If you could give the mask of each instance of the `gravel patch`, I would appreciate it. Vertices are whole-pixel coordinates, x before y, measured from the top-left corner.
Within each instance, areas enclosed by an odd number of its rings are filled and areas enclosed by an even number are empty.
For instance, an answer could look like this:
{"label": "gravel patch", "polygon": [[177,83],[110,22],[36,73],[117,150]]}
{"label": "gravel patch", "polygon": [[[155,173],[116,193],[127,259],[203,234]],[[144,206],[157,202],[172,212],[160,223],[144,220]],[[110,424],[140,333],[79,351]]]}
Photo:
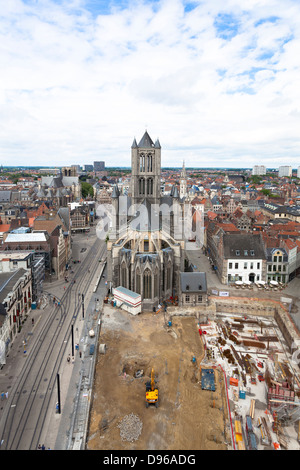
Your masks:
{"label": "gravel patch", "polygon": [[138,439],[142,431],[143,424],[138,416],[132,413],[130,414],[125,416],[122,420],[118,425],[120,429],[120,434],[122,441],[134,442]]}

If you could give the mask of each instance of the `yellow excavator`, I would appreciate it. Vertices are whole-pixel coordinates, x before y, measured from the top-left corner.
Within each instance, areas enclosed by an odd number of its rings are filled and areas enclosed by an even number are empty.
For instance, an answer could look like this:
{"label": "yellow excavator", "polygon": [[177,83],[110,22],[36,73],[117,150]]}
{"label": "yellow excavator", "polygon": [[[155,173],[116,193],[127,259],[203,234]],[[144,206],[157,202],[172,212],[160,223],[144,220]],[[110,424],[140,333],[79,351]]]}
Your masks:
{"label": "yellow excavator", "polygon": [[154,404],[156,408],[157,406],[158,408],[158,389],[154,376],[154,370],[152,367],[151,376],[151,380],[146,382],[146,407],[149,407],[150,404]]}

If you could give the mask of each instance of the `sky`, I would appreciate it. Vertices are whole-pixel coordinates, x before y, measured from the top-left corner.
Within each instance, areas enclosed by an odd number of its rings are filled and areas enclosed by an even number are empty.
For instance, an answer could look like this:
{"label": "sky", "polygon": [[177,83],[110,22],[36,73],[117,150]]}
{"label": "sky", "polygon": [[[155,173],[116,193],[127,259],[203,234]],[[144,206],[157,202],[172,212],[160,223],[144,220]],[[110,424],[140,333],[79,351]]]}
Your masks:
{"label": "sky", "polygon": [[131,166],[131,146],[135,137],[138,143],[146,129],[154,142],[158,137],[162,150],[162,166],[192,167],[250,168],[257,163],[273,169],[285,164],[297,168],[300,164],[300,0],[15,0],[0,0],[0,164],[14,166],[59,166],[92,164],[104,160],[107,166]]}

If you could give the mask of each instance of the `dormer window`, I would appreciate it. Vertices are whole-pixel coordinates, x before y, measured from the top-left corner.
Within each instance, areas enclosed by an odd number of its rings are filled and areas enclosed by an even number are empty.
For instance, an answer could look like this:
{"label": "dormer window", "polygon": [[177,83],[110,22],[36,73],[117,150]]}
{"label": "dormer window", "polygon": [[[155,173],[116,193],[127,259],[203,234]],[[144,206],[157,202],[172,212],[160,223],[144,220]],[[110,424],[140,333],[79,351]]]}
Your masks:
{"label": "dormer window", "polygon": [[250,255],[253,256],[254,256],[254,250],[250,250]]}
{"label": "dormer window", "polygon": [[240,251],[238,250],[236,250],[236,256],[240,256]]}
{"label": "dormer window", "polygon": [[191,286],[187,285],[186,286],[186,290],[189,290],[189,287]]}

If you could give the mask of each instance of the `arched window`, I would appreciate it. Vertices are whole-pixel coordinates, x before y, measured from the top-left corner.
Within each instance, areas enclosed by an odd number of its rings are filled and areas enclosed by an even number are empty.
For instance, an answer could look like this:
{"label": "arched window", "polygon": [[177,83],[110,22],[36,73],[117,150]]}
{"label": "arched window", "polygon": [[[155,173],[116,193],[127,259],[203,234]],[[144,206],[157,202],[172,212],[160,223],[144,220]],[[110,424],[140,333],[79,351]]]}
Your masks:
{"label": "arched window", "polygon": [[147,268],[144,272],[143,277],[143,298],[147,299],[151,299],[152,297],[152,277],[150,269]]}
{"label": "arched window", "polygon": [[147,193],[148,195],[152,195],[153,193],[153,178],[149,178],[147,181]]}
{"label": "arched window", "polygon": [[148,154],[147,157],[147,172],[152,172],[152,154]]}
{"label": "arched window", "polygon": [[144,195],[145,193],[145,180],[144,178],[140,178],[139,181],[139,193],[140,195]]}
{"label": "arched window", "polygon": [[146,154],[142,153],[140,155],[140,172],[145,172],[145,155]]}
{"label": "arched window", "polygon": [[145,166],[146,162],[146,158],[144,153],[141,153],[140,156],[140,171],[144,171],[146,170]]}

